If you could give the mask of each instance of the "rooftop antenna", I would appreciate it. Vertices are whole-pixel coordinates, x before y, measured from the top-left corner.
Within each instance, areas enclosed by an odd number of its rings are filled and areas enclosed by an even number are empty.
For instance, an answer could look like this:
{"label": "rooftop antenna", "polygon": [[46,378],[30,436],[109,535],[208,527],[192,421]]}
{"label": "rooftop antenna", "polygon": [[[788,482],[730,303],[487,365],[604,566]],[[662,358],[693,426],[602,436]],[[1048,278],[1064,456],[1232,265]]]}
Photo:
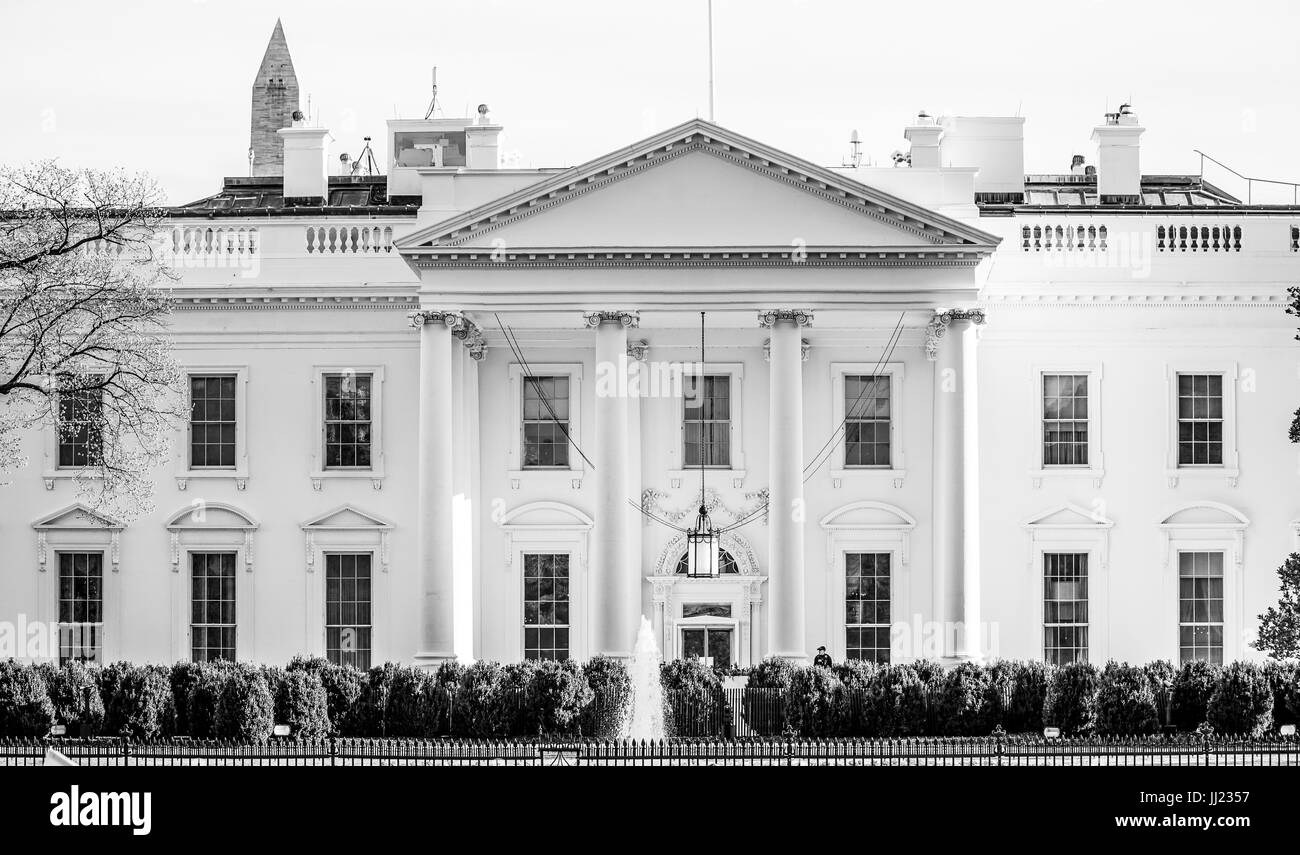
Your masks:
{"label": "rooftop antenna", "polygon": [[851,133],[850,138],[851,153],[848,159],[842,161],[842,166],[854,168],[858,168],[862,159],[861,145],[859,133],[855,128]]}
{"label": "rooftop antenna", "polygon": [[714,91],[715,93],[714,74],[713,31],[713,0],[708,0],[707,4],[708,10],[708,118],[710,122],[715,122]]}
{"label": "rooftop antenna", "polygon": [[371,146],[371,136],[363,136],[364,148],[352,162],[351,169],[351,175],[359,175],[363,170],[365,175],[372,176],[381,174]]}
{"label": "rooftop antenna", "polygon": [[424,118],[427,120],[432,117],[438,104],[437,99],[438,88],[437,79],[437,70],[436,66],[432,68],[432,92],[431,99]]}

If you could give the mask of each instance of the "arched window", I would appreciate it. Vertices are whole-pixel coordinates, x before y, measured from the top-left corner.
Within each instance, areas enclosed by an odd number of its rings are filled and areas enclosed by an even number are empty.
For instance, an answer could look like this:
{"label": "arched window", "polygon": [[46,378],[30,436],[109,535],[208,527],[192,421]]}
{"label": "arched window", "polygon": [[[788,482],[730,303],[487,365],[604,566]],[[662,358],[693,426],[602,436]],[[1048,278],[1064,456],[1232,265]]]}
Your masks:
{"label": "arched window", "polygon": [[[732,555],[726,550],[720,550],[719,571],[721,575],[734,574],[739,574],[738,564]],[[688,572],[688,565],[687,554],[683,553],[676,566],[675,574],[680,575],[686,575]]]}

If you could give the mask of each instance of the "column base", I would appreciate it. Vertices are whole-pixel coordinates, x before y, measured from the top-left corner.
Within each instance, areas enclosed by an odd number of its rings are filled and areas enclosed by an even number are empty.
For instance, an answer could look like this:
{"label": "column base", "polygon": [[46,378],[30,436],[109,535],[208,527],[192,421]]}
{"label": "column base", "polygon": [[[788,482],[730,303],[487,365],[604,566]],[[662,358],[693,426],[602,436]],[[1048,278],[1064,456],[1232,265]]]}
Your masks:
{"label": "column base", "polygon": [[435,670],[445,663],[456,662],[458,658],[455,653],[444,653],[426,652],[424,653],[418,653],[413,657],[415,667],[430,670]]}
{"label": "column base", "polygon": [[795,665],[808,665],[810,660],[806,653],[788,653],[774,652],[768,654],[767,658],[775,658],[783,660]]}

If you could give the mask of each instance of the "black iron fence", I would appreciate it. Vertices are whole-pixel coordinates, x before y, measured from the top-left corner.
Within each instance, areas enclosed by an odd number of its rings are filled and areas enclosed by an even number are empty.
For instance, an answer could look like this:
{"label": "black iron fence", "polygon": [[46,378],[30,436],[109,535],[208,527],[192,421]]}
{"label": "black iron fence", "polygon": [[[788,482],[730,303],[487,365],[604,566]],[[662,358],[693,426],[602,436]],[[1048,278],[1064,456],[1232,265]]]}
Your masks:
{"label": "black iron fence", "polygon": [[1300,766],[1300,744],[1295,737],[1258,739],[1217,737],[1209,734],[1120,739],[1053,739],[997,735],[985,737],[876,739],[673,739],[654,741],[606,740],[482,740],[447,738],[418,740],[378,739],[273,740],[254,743],[178,738],[150,741],[118,739],[0,739],[0,766],[43,766],[51,749],[76,764],[86,766],[512,766],[529,765],[696,766],[1156,766]]}

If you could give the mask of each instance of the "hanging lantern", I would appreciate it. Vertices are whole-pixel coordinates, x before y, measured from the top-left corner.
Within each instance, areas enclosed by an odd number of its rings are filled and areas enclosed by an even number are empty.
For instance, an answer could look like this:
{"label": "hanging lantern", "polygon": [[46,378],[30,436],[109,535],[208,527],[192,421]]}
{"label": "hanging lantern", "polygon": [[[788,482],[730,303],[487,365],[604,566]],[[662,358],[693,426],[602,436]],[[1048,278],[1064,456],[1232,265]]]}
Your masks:
{"label": "hanging lantern", "polygon": [[720,568],[720,535],[712,526],[706,506],[701,505],[694,527],[687,532],[687,576],[692,577],[712,578],[717,576]]}

